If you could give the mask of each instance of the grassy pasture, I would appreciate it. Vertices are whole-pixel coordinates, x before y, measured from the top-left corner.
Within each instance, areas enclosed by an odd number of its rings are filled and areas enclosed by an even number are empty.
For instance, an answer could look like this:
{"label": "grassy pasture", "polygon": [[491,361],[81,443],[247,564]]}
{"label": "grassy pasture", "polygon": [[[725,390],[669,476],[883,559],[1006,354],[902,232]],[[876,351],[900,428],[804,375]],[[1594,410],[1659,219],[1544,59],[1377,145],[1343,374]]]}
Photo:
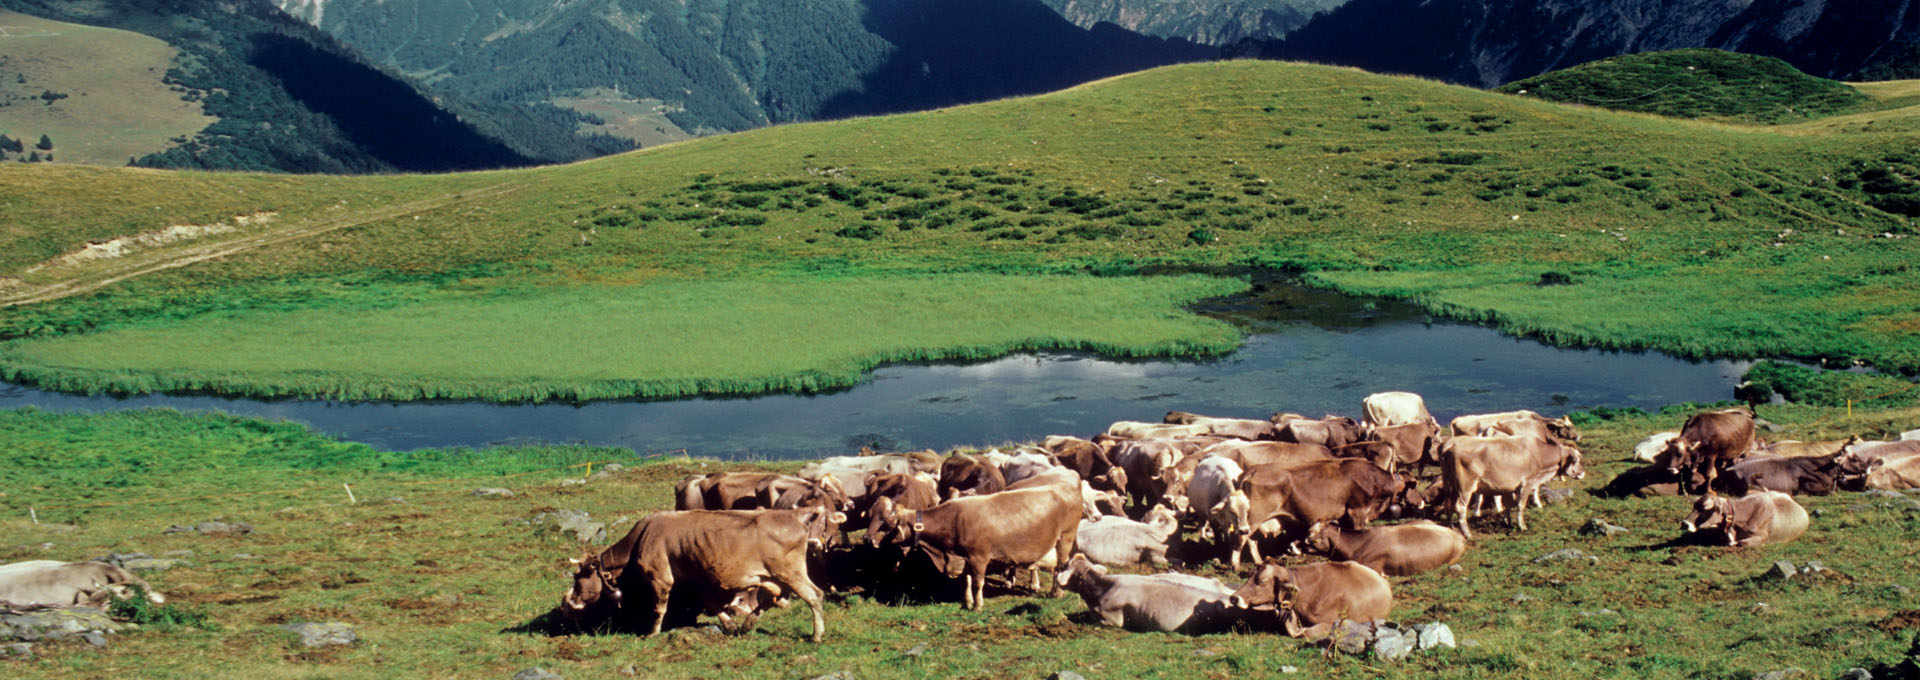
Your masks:
{"label": "grassy pasture", "polygon": [[950,274],[944,275],[661,282],[623,287],[545,288],[517,293],[446,295],[371,309],[343,304],[281,312],[234,312],[29,342],[10,353],[20,363],[0,368],[0,377],[72,390],[128,392],[187,391],[358,399],[483,398],[504,400],[586,399],[814,391],[856,384],[864,372],[882,362],[982,358],[1031,349],[1080,349],[1121,356],[1187,356],[1220,354],[1238,345],[1238,332],[1224,323],[1186,313],[1179,305],[1240,290],[1244,283],[1215,277],[1089,277]]}
{"label": "grassy pasture", "polygon": [[[0,72],[8,76],[0,80],[0,132],[26,142],[29,152],[43,133],[55,142],[54,157],[58,162],[122,166],[131,158],[161,151],[173,145],[172,138],[190,135],[218,120],[203,113],[198,103],[185,101],[161,81],[178,51],[157,39],[133,32],[61,22],[0,9]],[[66,97],[43,100],[44,92]]]}
{"label": "grassy pasture", "polygon": [[[0,298],[99,275],[99,270],[26,269],[94,238],[272,210],[282,215],[256,248],[120,282],[94,293],[0,311],[0,337],[69,336],[164,318],[333,304],[287,300],[288,287],[391,297],[537,289],[575,290],[652,282],[946,272],[1114,274],[1256,265],[1307,271],[1321,285],[1408,298],[1437,310],[1564,342],[1706,354],[1855,358],[1895,370],[1920,369],[1912,219],[1920,209],[1920,155],[1914,152],[1920,108],[1911,105],[1792,125],[1748,126],[1574,107],[1358,70],[1266,62],[1223,62],[1162,68],[1045,95],[904,115],[791,125],[680,143],[565,166],[473,174],[347,178],[0,167],[0,182],[23,190],[1,197],[0,258]],[[341,229],[312,228],[354,213],[374,216]],[[19,367],[37,340],[1,349]],[[1868,89],[1896,105],[1896,86]],[[783,373],[828,370],[822,365],[791,365]]]}
{"label": "grassy pasture", "polygon": [[[630,451],[547,447],[393,453],[338,442],[293,425],[164,411],[68,415],[27,410],[0,412],[0,560],[88,557],[109,552],[191,550],[190,564],[151,577],[174,601],[210,614],[217,630],[138,631],[98,650],[79,643],[38,645],[35,659],[0,658],[0,674],[51,679],[94,677],[502,677],[536,664],[572,677],[611,677],[630,664],[639,678],[808,677],[845,669],[862,678],[1037,677],[1065,668],[1092,677],[1225,678],[1274,675],[1286,664],[1314,677],[1517,678],[1541,677],[1736,678],[1792,666],[1824,678],[1904,651],[1919,604],[1912,546],[1920,537],[1920,515],[1908,502],[1848,494],[1802,500],[1816,514],[1808,534],[1789,545],[1739,550],[1663,546],[1685,511],[1685,499],[1603,499],[1586,496],[1530,514],[1531,532],[1516,534],[1497,522],[1485,523],[1457,571],[1394,579],[1396,620],[1445,622],[1474,646],[1424,653],[1396,666],[1336,655],[1264,632],[1189,637],[1127,633],[1086,624],[1078,597],[993,596],[982,613],[962,612],[955,601],[891,606],[857,595],[836,596],[827,607],[827,642],[808,644],[804,607],[772,612],[754,633],[735,638],[686,631],[649,639],[622,634],[550,637],[520,629],[557,602],[575,544],[515,522],[552,508],[584,509],[621,532],[643,513],[669,507],[668,489],[683,474],[719,469],[721,464],[679,459],[639,463]],[[1778,437],[1884,436],[1920,421],[1920,408],[1842,413],[1841,409],[1773,405],[1760,414],[1787,427]],[[1685,411],[1596,422],[1588,427],[1589,477],[1576,486],[1597,488],[1624,468],[1629,447],[1647,432],[1677,426]],[[354,623],[363,641],[349,648],[304,651],[275,625],[305,619]],[[216,517],[251,522],[257,530],[245,538],[161,534],[165,526]],[[1776,560],[1822,561],[1839,575],[1783,584],[1755,578]],[[617,461],[637,467],[584,485],[561,484],[583,472],[578,463]],[[1567,546],[1598,556],[1594,565],[1534,565],[1532,558]],[[1612,538],[1579,537],[1576,526],[1597,515],[1633,530]],[[478,499],[471,488],[512,487],[513,499]],[[340,483],[351,483],[361,503],[349,506]],[[28,506],[39,507],[41,526],[25,519]],[[1200,570],[1235,582],[1213,562]]]}

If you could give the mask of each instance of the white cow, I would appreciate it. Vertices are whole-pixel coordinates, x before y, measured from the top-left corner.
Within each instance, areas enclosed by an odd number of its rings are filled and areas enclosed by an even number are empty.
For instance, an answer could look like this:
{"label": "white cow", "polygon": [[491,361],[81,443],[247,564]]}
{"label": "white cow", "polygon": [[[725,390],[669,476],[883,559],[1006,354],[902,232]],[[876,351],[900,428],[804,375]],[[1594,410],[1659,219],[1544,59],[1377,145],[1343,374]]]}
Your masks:
{"label": "white cow", "polygon": [[145,589],[148,599],[155,604],[165,603],[165,597],[154,591],[146,581],[117,566],[101,562],[63,562],[48,560],[37,560],[0,566],[0,603],[18,606],[102,606],[112,597],[126,598],[132,595],[132,584]]}
{"label": "white cow", "polygon": [[1400,391],[1373,393],[1363,400],[1366,422],[1378,427],[1389,427],[1417,423],[1434,421],[1421,397],[1415,393]]}
{"label": "white cow", "polygon": [[1080,524],[1076,538],[1076,549],[1096,563],[1117,566],[1126,566],[1151,562],[1156,565],[1167,564],[1168,539],[1178,530],[1178,521],[1171,509],[1157,505],[1140,521],[1134,521],[1122,516],[1104,516],[1092,521],[1084,521]]}

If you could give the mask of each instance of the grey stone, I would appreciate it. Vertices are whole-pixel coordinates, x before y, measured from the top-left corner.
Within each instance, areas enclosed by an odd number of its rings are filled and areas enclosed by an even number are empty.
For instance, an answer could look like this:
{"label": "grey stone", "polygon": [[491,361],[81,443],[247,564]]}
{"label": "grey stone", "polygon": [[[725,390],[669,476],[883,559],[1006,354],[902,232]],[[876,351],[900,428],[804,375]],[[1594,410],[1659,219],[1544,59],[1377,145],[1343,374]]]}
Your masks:
{"label": "grey stone", "polygon": [[515,494],[511,490],[500,488],[481,488],[473,490],[472,495],[483,498],[512,498]]}
{"label": "grey stone", "polygon": [[357,634],[351,625],[338,622],[305,622],[299,623],[282,624],[281,628],[295,633],[303,646],[310,648],[352,644],[357,641]]}
{"label": "grey stone", "polygon": [[133,552],[127,553],[110,553],[106,555],[93,558],[91,561],[101,562],[110,564],[124,568],[128,568],[127,563],[131,561],[152,559],[151,555],[145,553]]}
{"label": "grey stone", "polygon": [[396,497],[389,497],[382,500],[381,502],[386,504],[395,505],[407,504],[407,500],[402,497],[394,496]]}
{"label": "grey stone", "polygon": [[232,557],[233,559],[242,560],[249,560],[260,559],[260,556],[249,553],[235,553]]}
{"label": "grey stone", "polygon": [[1547,564],[1585,561],[1591,564],[1599,563],[1599,558],[1578,549],[1567,548],[1551,552],[1535,558],[1531,562],[1538,564]]}
{"label": "grey stone", "polygon": [[1774,579],[1783,580],[1791,579],[1798,575],[1798,571],[1792,563],[1784,560],[1780,560],[1772,563],[1768,571],[1763,574],[1763,577]]}
{"label": "grey stone", "polygon": [[1788,668],[1779,670],[1758,673],[1752,676],[1753,680],[1786,680],[1789,678],[1805,675],[1805,671],[1798,668]]}
{"label": "grey stone", "polygon": [[604,523],[592,521],[589,514],[583,511],[567,509],[538,513],[525,521],[539,531],[557,533],[569,536],[583,543],[591,543],[603,540],[606,536],[606,527]]}
{"label": "grey stone", "polygon": [[637,666],[633,664],[629,664],[623,667],[617,672],[621,675],[627,677],[633,677],[637,675]]}
{"label": "grey stone", "polygon": [[1297,667],[1289,665],[1284,665],[1280,667],[1279,672],[1283,674],[1293,674],[1300,671]]}
{"label": "grey stone", "polygon": [[1414,630],[1418,637],[1419,649],[1424,651],[1438,647],[1456,648],[1456,641],[1449,626],[1439,622],[1431,622],[1415,626]]}
{"label": "grey stone", "polygon": [[164,571],[181,566],[191,566],[190,562],[181,559],[161,558],[138,558],[124,561],[121,566],[127,570],[139,572],[151,572]]}
{"label": "grey stone", "polygon": [[1631,531],[1624,527],[1610,523],[1605,518],[1595,517],[1588,520],[1578,531],[1583,535],[1598,537],[1607,537]]}
{"label": "grey stone", "polygon": [[910,657],[918,657],[922,655],[927,651],[928,647],[927,643],[919,643],[905,651],[903,654]]}
{"label": "grey stone", "polygon": [[854,676],[848,671],[841,670],[812,678],[809,680],[854,680]]}
{"label": "grey stone", "polygon": [[84,633],[81,637],[89,644],[96,647],[106,647],[109,641],[103,633],[95,631]]}
{"label": "grey stone", "polygon": [[1584,617],[1602,616],[1613,615],[1617,615],[1617,612],[1608,608],[1602,608],[1597,610],[1582,610],[1577,613]]}
{"label": "grey stone", "polygon": [[1376,633],[1371,645],[1372,656],[1382,661],[1398,662],[1412,653],[1418,645],[1417,635],[1391,627],[1382,627]]}
{"label": "grey stone", "polygon": [[1771,605],[1765,602],[1757,602],[1749,608],[1749,612],[1756,614],[1764,614],[1770,612],[1772,609]]}
{"label": "grey stone", "polygon": [[565,479],[560,482],[561,486],[565,487],[586,485],[587,480],[583,479]]}
{"label": "grey stone", "polygon": [[1049,675],[1048,680],[1086,680],[1083,676],[1075,672],[1067,670],[1059,670]]}
{"label": "grey stone", "polygon": [[1763,419],[1755,418],[1754,422],[1756,426],[1769,432],[1780,432],[1783,428],[1779,425]]}
{"label": "grey stone", "polygon": [[93,632],[117,632],[127,626],[114,621],[102,610],[88,607],[72,607],[68,608],[41,610],[28,613],[0,615],[0,640],[31,642],[69,638]]}
{"label": "grey stone", "polygon": [[1900,597],[1906,597],[1910,596],[1912,592],[1911,589],[1905,586],[1897,584],[1894,584],[1887,587],[1889,591]]}
{"label": "grey stone", "polygon": [[625,466],[617,463],[609,463],[595,469],[590,478],[595,479],[603,479],[619,473],[625,470]]}
{"label": "grey stone", "polygon": [[1821,562],[1817,560],[1813,560],[1805,563],[1802,568],[1803,573],[1815,574],[1827,571],[1827,567]]}
{"label": "grey stone", "polygon": [[1333,629],[1332,636],[1333,646],[1343,652],[1354,655],[1359,655],[1365,653],[1371,644],[1376,628],[1370,623],[1347,620],[1342,622]]}
{"label": "grey stone", "polygon": [[232,522],[212,520],[188,525],[173,525],[164,530],[166,534],[189,533],[195,533],[203,535],[244,535],[252,533],[254,526],[244,522]]}
{"label": "grey stone", "polygon": [[1525,593],[1516,593],[1509,601],[1515,604],[1520,604],[1533,601],[1537,599]]}
{"label": "grey stone", "polygon": [[1853,667],[1842,674],[1840,680],[1873,680],[1873,674],[1864,668],[1857,667]]}
{"label": "grey stone", "polygon": [[1540,490],[1539,496],[1543,505],[1552,505],[1565,502],[1571,500],[1576,494],[1575,490],[1568,488],[1544,488]]}
{"label": "grey stone", "polygon": [[13,643],[0,646],[0,651],[7,655],[31,658],[33,656],[32,645],[27,643]]}
{"label": "grey stone", "polygon": [[537,667],[532,667],[521,670],[512,676],[512,680],[564,680],[563,676],[553,672]]}

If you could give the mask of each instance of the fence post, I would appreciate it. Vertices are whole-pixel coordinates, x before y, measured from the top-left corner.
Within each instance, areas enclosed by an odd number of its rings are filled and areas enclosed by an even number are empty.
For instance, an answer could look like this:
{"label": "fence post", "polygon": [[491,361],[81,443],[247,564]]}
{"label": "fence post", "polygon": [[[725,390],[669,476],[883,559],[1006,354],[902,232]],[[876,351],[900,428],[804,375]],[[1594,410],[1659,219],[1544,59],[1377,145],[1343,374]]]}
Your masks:
{"label": "fence post", "polygon": [[349,498],[350,504],[357,504],[357,500],[354,495],[349,484],[343,482],[343,485]]}
{"label": "fence post", "polygon": [[30,506],[29,510],[31,519],[34,524],[38,526],[39,522],[37,516],[37,510]]}
{"label": "fence post", "polygon": [[1853,400],[1849,398],[1846,402],[1846,415],[1850,418],[1853,414]]}

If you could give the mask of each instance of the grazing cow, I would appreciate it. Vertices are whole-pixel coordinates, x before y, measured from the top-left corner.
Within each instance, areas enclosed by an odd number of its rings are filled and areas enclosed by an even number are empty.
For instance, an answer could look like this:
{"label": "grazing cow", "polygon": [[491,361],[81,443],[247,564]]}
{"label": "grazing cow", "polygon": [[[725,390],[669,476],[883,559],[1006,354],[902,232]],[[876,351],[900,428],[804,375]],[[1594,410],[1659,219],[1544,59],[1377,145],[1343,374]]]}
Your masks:
{"label": "grazing cow", "polygon": [[1364,460],[1336,459],[1297,466],[1263,465],[1248,469],[1240,484],[1240,492],[1247,497],[1247,508],[1241,518],[1235,518],[1234,524],[1247,532],[1235,531],[1236,546],[1230,558],[1230,565],[1237,570],[1241,553],[1246,551],[1253,561],[1260,560],[1255,535],[1288,535],[1304,530],[1314,522],[1340,520],[1352,529],[1363,526],[1381,513],[1387,503],[1403,490],[1404,482]]}
{"label": "grazing cow", "polygon": [[1684,471],[1696,473],[1704,479],[1705,486],[1698,489],[1688,489],[1689,492],[1712,488],[1714,480],[1727,466],[1750,453],[1755,443],[1753,415],[1749,409],[1737,408],[1695,414],[1686,421],[1679,436],[1668,444],[1668,468],[1677,474]]}
{"label": "grazing cow", "polygon": [[1096,489],[1123,494],[1127,493],[1127,479],[1125,471],[1117,467],[1109,456],[1107,448],[1089,440],[1057,435],[1047,437],[1043,446],[1054,458],[1059,465],[1072,470]]}
{"label": "grazing cow", "polygon": [[807,551],[835,535],[845,516],[819,507],[794,510],[660,512],[638,521],[625,537],[602,552],[577,559],[573,585],[563,599],[561,613],[578,623],[627,611],[626,594],[642,594],[631,610],[649,615],[649,634],[658,634],[667,618],[671,594],[676,586],[691,590],[707,614],[757,613],[762,594],[792,593],[810,606],[813,617],[812,640],[818,642],[824,634],[822,593],[807,575]]}
{"label": "grazing cow", "polygon": [[965,576],[964,609],[979,610],[984,602],[985,576],[990,565],[1035,569],[1057,568],[1072,551],[1083,512],[1080,499],[1059,484],[1046,487],[1011,490],[993,494],[956,498],[924,511],[899,509],[883,520],[876,543],[890,542],[924,554],[948,578]]}
{"label": "grazing cow", "polygon": [[1091,562],[1081,555],[1073,558],[1067,568],[1055,576],[1058,585],[1081,596],[1088,608],[1105,625],[1122,627],[1135,631],[1179,632],[1193,634],[1224,630],[1239,619],[1238,611],[1229,605],[1233,590],[1211,579],[1197,580],[1186,575],[1158,574],[1149,576],[1131,575],[1109,575],[1105,567]]}
{"label": "grazing cow", "polygon": [[1464,537],[1457,531],[1430,521],[1421,520],[1393,526],[1374,526],[1356,530],[1343,529],[1327,523],[1315,523],[1301,545],[1305,552],[1323,555],[1334,560],[1350,560],[1367,566],[1388,576],[1406,576],[1452,564],[1463,554],[1466,548]]}
{"label": "grazing cow", "polygon": [[1168,539],[1178,530],[1178,520],[1173,511],[1165,506],[1156,506],[1139,521],[1134,521],[1122,516],[1107,516],[1094,520],[1081,522],[1077,532],[1075,547],[1081,554],[1102,565],[1125,566],[1148,563],[1158,566],[1167,564]]}
{"label": "grazing cow", "polygon": [[1378,426],[1368,428],[1363,440],[1335,453],[1340,456],[1365,458],[1391,472],[1404,467],[1416,471],[1424,467],[1438,464],[1439,427],[1430,419],[1396,426]]}
{"label": "grazing cow", "polygon": [[[1231,458],[1209,455],[1197,463],[1185,491],[1188,512],[1197,514],[1209,519],[1236,489],[1245,469]],[[1213,521],[1203,521],[1200,532],[1200,539],[1213,540]]]}
{"label": "grazing cow", "polygon": [[1007,483],[1001,470],[983,457],[965,454],[953,454],[942,463],[937,489],[942,500],[950,500],[958,496],[991,494],[1003,490]]}
{"label": "grazing cow", "polygon": [[51,560],[35,560],[0,565],[0,604],[21,607],[47,606],[52,607],[84,606],[103,607],[113,598],[133,598],[133,585],[144,590],[149,601],[155,604],[165,603],[165,597],[153,589],[146,581],[118,566],[98,561],[66,562]]}
{"label": "grazing cow", "polygon": [[1807,442],[1795,440],[1784,440],[1773,442],[1760,441],[1751,455],[1758,456],[1770,456],[1784,458],[1817,458],[1830,456],[1843,452],[1845,448],[1861,441],[1857,435],[1845,439]]}
{"label": "grazing cow", "polygon": [[1568,418],[1550,419],[1530,410],[1518,410],[1507,412],[1465,415],[1457,417],[1450,422],[1451,436],[1487,436],[1499,434],[1516,435],[1533,434],[1540,430],[1563,443],[1575,443],[1581,436]]}
{"label": "grazing cow", "polygon": [[1339,561],[1286,567],[1271,563],[1263,565],[1248,582],[1235,591],[1235,607],[1276,615],[1284,632],[1290,637],[1323,638],[1342,620],[1367,621],[1386,619],[1391,611],[1392,597],[1390,585],[1380,573],[1357,562]]}
{"label": "grazing cow", "polygon": [[1167,439],[1191,437],[1210,434],[1209,429],[1204,425],[1191,424],[1181,425],[1132,421],[1118,421],[1110,425],[1105,434],[1110,437],[1124,439]]}
{"label": "grazing cow", "polygon": [[1840,454],[1835,453],[1816,458],[1803,457],[1789,458],[1766,456],[1750,456],[1728,467],[1723,475],[1719,477],[1717,487],[1722,492],[1737,496],[1743,496],[1754,490],[1770,490],[1796,495],[1826,495],[1834,492],[1842,476],[1856,476],[1867,472],[1865,464],[1856,469],[1846,469],[1839,460]]}
{"label": "grazing cow", "polygon": [[822,475],[831,475],[838,480],[844,493],[851,497],[866,496],[866,490],[862,486],[869,474],[876,471],[899,474],[909,474],[917,472],[936,473],[940,468],[941,458],[930,450],[912,453],[831,457],[802,466],[800,473],[802,477],[812,478]]}
{"label": "grazing cow", "polygon": [[1456,436],[1442,445],[1441,453],[1443,480],[1446,494],[1453,504],[1458,528],[1469,539],[1468,510],[1476,493],[1514,493],[1513,524],[1520,530],[1525,531],[1524,512],[1531,498],[1536,504],[1539,488],[1552,478],[1563,475],[1576,479],[1584,478],[1580,452],[1575,448],[1546,438],[1505,436]]}
{"label": "grazing cow", "polygon": [[1633,460],[1646,463],[1655,463],[1663,452],[1667,450],[1669,443],[1681,434],[1677,431],[1668,431],[1654,434],[1647,437],[1635,445],[1633,452]]}
{"label": "grazing cow", "polygon": [[1790,542],[1806,530],[1810,519],[1805,510],[1787,494],[1773,491],[1757,491],[1737,498],[1731,498],[1712,493],[1701,496],[1694,504],[1692,513],[1683,521],[1683,527],[1688,534],[1699,534],[1731,546],[1742,547]]}
{"label": "grazing cow", "polygon": [[1337,450],[1361,439],[1363,435],[1363,430],[1357,421],[1346,417],[1329,415],[1320,420],[1295,419],[1279,424],[1277,440],[1306,444],[1316,444]]}
{"label": "grazing cow", "polygon": [[1401,391],[1374,393],[1363,399],[1364,415],[1366,422],[1377,427],[1391,427],[1419,423],[1431,423],[1435,422],[1425,406],[1424,401],[1418,394]]}

